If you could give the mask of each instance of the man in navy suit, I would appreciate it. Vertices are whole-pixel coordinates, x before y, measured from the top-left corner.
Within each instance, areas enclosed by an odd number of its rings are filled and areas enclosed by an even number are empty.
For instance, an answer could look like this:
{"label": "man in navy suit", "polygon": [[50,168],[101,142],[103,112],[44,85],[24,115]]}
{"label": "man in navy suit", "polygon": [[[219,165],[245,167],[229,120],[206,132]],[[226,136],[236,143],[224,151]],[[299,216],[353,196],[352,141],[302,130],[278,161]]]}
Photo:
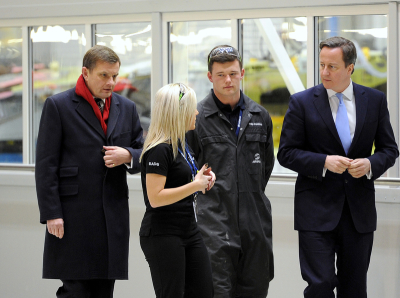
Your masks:
{"label": "man in navy suit", "polygon": [[43,267],[43,278],[60,279],[64,284],[57,290],[57,297],[98,298],[112,298],[115,279],[128,279],[129,225],[127,171],[132,174],[140,171],[139,158],[143,147],[142,130],[135,104],[131,101],[113,92],[121,63],[115,52],[106,47],[97,45],[90,49],[83,58],[82,74],[77,81],[76,87],[48,98],[44,105],[38,134],[35,176],[40,215],[40,222],[47,225],[45,240]]}
{"label": "man in navy suit", "polygon": [[298,173],[295,189],[295,228],[299,234],[299,254],[302,277],[309,284],[304,291],[304,297],[327,298],[334,297],[333,288],[337,288],[337,297],[346,298],[367,298],[366,281],[373,241],[373,233],[376,229],[377,217],[375,205],[374,181],[393,165],[399,153],[390,122],[386,98],[382,92],[353,83],[351,79],[357,56],[354,44],[345,38],[333,37],[320,43],[320,73],[322,84],[292,95],[283,125],[278,156],[280,164]]}

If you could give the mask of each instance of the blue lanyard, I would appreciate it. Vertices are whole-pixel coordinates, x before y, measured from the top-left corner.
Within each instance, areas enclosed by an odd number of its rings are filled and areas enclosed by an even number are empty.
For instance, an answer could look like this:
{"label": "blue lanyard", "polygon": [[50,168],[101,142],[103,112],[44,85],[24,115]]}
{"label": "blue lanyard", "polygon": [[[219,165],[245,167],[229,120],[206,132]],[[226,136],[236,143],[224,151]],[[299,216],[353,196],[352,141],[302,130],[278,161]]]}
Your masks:
{"label": "blue lanyard", "polygon": [[[191,155],[189,151],[189,150],[186,149],[186,151],[188,158],[185,156],[180,148],[178,148],[179,153],[182,155],[188,164],[191,170],[192,174],[192,181],[194,181],[194,179],[198,171],[198,170],[195,164],[194,159]],[[186,147],[187,148],[188,148],[187,144]]]}
{"label": "blue lanyard", "polygon": [[[198,170],[195,164],[194,159],[189,152],[187,144],[186,145],[186,151],[188,158],[183,154],[182,150],[178,147],[178,149],[179,153],[183,156],[190,168],[192,173],[192,181],[194,181],[195,177],[196,173],[197,175]],[[195,219],[197,223],[197,198],[198,192],[195,192],[193,195],[193,204]]]}
{"label": "blue lanyard", "polygon": [[236,128],[236,133],[235,133],[237,137],[238,137],[240,129],[240,128],[242,117],[243,110],[241,108],[240,110],[238,122],[237,129]]}

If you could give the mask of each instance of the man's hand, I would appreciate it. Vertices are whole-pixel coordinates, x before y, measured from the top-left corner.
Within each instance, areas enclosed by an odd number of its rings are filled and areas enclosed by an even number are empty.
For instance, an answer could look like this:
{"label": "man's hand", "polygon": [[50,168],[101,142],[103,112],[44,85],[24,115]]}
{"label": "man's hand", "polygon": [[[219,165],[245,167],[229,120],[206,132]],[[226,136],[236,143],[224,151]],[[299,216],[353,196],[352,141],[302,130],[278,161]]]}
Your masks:
{"label": "man's hand", "polygon": [[350,167],[352,161],[353,160],[346,157],[339,156],[335,155],[327,155],[324,167],[328,169],[330,171],[334,173],[342,174],[344,171]]}
{"label": "man's hand", "polygon": [[61,239],[62,237],[63,239],[64,231],[64,222],[62,218],[58,218],[58,219],[47,220],[47,228],[50,234],[51,234]]}
{"label": "man's hand", "polygon": [[126,163],[130,164],[132,156],[128,150],[124,148],[115,146],[104,146],[102,147],[106,150],[105,153],[104,159],[105,163],[105,167],[112,168],[120,165]]}
{"label": "man's hand", "polygon": [[360,158],[362,159],[356,159],[352,161],[350,166],[348,169],[349,174],[355,178],[359,178],[365,175],[370,171],[371,165],[369,159],[365,158]]}

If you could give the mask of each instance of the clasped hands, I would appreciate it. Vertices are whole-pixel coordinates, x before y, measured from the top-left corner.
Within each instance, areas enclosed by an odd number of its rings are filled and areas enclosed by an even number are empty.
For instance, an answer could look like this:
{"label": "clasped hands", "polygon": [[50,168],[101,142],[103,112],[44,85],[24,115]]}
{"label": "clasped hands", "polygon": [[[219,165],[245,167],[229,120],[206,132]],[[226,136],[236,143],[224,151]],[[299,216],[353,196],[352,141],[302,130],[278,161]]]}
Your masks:
{"label": "clasped hands", "polygon": [[213,187],[216,180],[216,176],[214,172],[213,173],[211,167],[207,167],[206,163],[198,172],[196,176],[195,177],[195,181],[197,181],[200,183],[200,187],[199,191],[203,191],[202,192],[204,195],[206,191],[208,191]]}
{"label": "clasped hands", "polygon": [[346,157],[335,155],[328,155],[326,158],[324,167],[330,171],[334,173],[342,174],[343,172],[347,170],[351,176],[355,178],[359,178],[365,175],[370,171],[371,165],[369,159],[365,158],[355,159],[350,159]]}

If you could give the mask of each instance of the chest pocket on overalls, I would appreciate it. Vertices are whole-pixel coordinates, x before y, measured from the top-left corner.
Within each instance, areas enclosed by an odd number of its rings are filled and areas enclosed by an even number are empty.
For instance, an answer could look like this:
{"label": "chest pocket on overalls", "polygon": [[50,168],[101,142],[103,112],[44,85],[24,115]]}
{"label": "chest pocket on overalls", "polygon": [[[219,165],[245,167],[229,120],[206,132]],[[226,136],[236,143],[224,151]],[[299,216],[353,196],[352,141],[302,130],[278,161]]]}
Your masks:
{"label": "chest pocket on overalls", "polygon": [[267,134],[248,134],[244,136],[246,140],[246,145],[245,150],[241,151],[244,155],[244,160],[246,161],[245,168],[249,174],[262,174],[261,169],[262,170],[265,159],[265,149],[267,145]]}

